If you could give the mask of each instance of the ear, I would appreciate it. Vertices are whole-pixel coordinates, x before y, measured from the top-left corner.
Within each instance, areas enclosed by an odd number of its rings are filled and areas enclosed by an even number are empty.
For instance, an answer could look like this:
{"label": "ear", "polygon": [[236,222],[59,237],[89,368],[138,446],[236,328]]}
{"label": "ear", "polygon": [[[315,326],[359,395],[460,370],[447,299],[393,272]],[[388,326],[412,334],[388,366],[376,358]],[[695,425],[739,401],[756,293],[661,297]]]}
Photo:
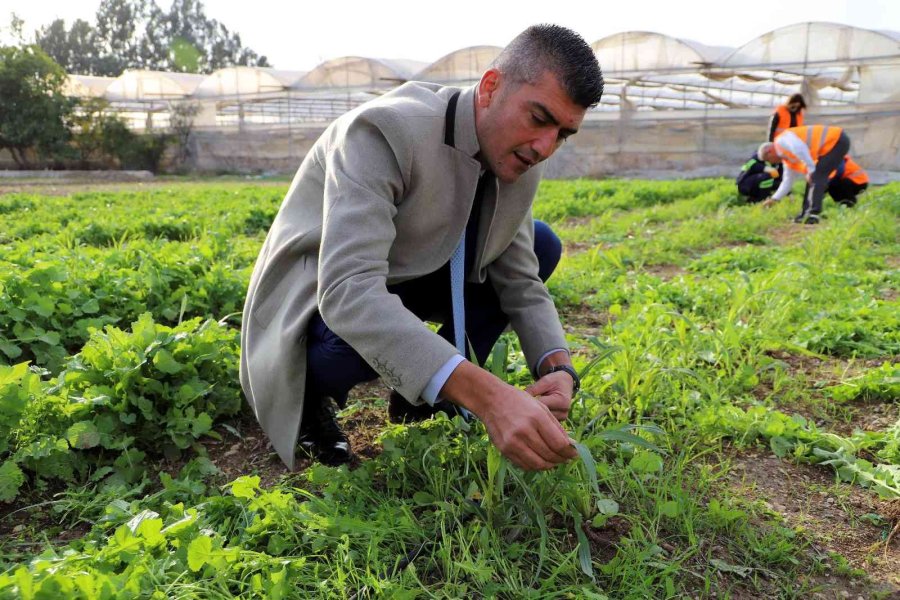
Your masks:
{"label": "ear", "polygon": [[492,68],[484,72],[477,88],[477,95],[476,102],[479,107],[488,107],[496,95],[499,89],[501,80],[501,73],[496,69]]}

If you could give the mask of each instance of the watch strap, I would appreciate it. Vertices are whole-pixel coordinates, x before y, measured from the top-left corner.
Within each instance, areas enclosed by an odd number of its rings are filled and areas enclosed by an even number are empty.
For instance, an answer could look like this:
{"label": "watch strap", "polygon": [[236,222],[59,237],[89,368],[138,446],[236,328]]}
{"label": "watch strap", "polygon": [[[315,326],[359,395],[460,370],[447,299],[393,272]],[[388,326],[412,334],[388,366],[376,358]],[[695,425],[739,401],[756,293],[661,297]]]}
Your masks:
{"label": "watch strap", "polygon": [[580,390],[581,384],[580,378],[575,370],[572,366],[563,364],[565,365],[556,365],[551,367],[543,376],[559,371],[563,371],[569,374],[573,380],[573,394],[578,392]]}

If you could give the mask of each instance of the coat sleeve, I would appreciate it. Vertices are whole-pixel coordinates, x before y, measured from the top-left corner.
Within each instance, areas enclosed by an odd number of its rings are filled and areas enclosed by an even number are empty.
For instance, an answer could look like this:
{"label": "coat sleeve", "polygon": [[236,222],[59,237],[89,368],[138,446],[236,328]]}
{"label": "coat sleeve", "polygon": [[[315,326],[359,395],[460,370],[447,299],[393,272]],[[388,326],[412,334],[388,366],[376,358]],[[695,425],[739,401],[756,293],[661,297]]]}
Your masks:
{"label": "coat sleeve", "polygon": [[499,257],[487,267],[489,278],[499,298],[502,310],[509,317],[512,327],[518,335],[527,361],[534,373],[537,361],[548,351],[569,348],[554,304],[546,287],[538,276],[538,261],[534,251],[534,223],[530,209],[511,243]]}
{"label": "coat sleeve", "polygon": [[362,356],[387,383],[407,398],[417,398],[433,375],[457,352],[455,348],[432,331],[419,319],[405,308],[398,297],[387,291],[388,256],[396,235],[393,219],[397,211],[396,204],[403,196],[411,162],[409,154],[408,131],[402,119],[394,111],[384,110],[376,114],[358,116],[338,137],[326,154],[323,227],[319,259],[317,300],[323,321]]}

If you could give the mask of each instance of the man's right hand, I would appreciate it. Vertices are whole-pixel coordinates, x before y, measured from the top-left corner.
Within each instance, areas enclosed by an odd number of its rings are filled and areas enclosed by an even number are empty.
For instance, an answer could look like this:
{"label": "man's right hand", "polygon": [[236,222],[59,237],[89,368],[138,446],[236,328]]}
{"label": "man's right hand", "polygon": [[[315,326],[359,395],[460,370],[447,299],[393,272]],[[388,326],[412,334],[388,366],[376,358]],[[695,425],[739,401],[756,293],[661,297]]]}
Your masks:
{"label": "man's right hand", "polygon": [[503,382],[491,374],[468,361],[464,361],[458,366],[442,388],[441,395],[475,413],[484,423],[491,441],[503,455],[516,465],[526,470],[547,470],[576,457],[577,453],[568,435],[546,405],[527,393]]}

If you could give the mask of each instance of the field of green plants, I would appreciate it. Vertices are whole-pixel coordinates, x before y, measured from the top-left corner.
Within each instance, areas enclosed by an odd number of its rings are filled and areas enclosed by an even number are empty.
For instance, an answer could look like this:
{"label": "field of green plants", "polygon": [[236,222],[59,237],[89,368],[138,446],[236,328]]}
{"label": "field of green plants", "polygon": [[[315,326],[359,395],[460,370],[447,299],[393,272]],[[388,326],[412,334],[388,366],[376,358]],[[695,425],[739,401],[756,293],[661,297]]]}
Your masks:
{"label": "field of green plants", "polygon": [[[826,203],[827,220],[817,227],[791,224],[797,201],[788,200],[770,210],[739,205],[730,180],[681,181],[546,181],[541,186],[534,213],[561,234],[567,253],[550,283],[584,382],[565,427],[579,443],[580,459],[548,473],[523,473],[492,449],[481,425],[442,418],[409,427],[386,424],[386,389],[370,385],[356,392],[342,417],[361,459],[349,469],[309,464],[292,474],[281,467],[242,400],[238,378],[240,312],[252,265],[288,183],[166,182],[130,189],[0,194],[0,598],[475,598],[888,598],[900,593],[900,182],[871,190],[854,210]],[[514,336],[506,333],[485,368],[523,387],[530,377]]]}

